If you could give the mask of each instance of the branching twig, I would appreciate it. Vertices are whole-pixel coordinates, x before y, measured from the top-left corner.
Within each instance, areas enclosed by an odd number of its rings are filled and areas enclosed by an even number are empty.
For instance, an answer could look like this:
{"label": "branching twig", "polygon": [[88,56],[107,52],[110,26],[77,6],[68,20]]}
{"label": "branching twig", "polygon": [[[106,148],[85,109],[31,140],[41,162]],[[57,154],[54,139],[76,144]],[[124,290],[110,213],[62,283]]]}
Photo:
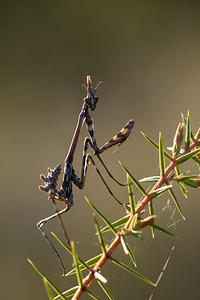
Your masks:
{"label": "branching twig", "polygon": [[[94,272],[98,270],[98,271],[102,269],[105,264],[110,257],[121,242],[120,236],[124,234],[123,229],[115,238],[111,244],[107,247],[107,253],[102,255],[101,259],[99,260],[95,266],[83,280],[83,285],[79,287],[72,300],[80,299],[80,298],[87,288],[91,283],[94,278]],[[135,214],[140,214],[141,212],[146,206],[151,199],[150,195],[157,190],[170,181],[170,180],[169,176],[178,164],[177,161],[177,157],[175,158],[174,158],[166,169],[164,175],[160,177],[158,181],[150,191],[138,205],[135,210]],[[193,149],[195,149],[198,145],[198,141],[194,140],[188,149],[184,150],[184,152],[178,156],[178,159],[179,159],[188,153],[191,153]],[[125,225],[124,228],[128,229],[133,219],[134,215],[131,215],[129,219]]]}

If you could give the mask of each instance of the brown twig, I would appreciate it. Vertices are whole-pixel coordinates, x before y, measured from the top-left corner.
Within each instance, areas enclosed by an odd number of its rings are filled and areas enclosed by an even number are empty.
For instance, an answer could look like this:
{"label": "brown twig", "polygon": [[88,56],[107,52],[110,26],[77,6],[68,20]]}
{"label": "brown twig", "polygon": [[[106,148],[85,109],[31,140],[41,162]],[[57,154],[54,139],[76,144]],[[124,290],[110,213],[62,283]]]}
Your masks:
{"label": "brown twig", "polygon": [[[94,275],[95,271],[100,270],[102,269],[104,265],[115,250],[121,242],[120,235],[124,234],[122,231],[119,235],[118,233],[115,238],[111,244],[106,248],[107,252],[106,254],[102,254],[102,256],[95,266],[83,280],[83,285],[79,287],[77,291],[71,300],[75,300],[80,299],[80,298],[91,283],[94,278]],[[187,149],[181,154],[177,157],[174,158],[166,169],[165,172],[164,176],[161,176],[159,180],[154,186],[151,190],[138,205],[135,210],[135,215],[137,212],[138,216],[151,199],[150,194],[158,189],[167,182],[169,181],[169,176],[174,169],[177,165],[177,158],[179,158],[184,155],[190,152],[196,147],[198,146],[198,141],[194,140],[188,149]],[[124,227],[128,229],[133,219],[134,214],[133,216],[132,214]]]}

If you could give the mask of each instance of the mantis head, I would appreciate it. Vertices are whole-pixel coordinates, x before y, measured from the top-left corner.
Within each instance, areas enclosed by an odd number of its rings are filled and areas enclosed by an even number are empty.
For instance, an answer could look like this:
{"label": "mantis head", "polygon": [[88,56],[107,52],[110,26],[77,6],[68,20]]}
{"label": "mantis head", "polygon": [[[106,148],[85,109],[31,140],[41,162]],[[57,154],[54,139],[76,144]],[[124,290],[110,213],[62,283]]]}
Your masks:
{"label": "mantis head", "polygon": [[90,107],[92,111],[95,110],[96,106],[96,102],[97,103],[99,99],[96,95],[95,97],[95,93],[98,87],[102,82],[102,81],[99,82],[94,90],[94,91],[93,93],[92,87],[92,83],[90,75],[88,75],[87,78],[87,87],[84,85],[81,86],[85,87],[86,91],[87,91],[87,95],[84,99],[84,100],[89,107]]}

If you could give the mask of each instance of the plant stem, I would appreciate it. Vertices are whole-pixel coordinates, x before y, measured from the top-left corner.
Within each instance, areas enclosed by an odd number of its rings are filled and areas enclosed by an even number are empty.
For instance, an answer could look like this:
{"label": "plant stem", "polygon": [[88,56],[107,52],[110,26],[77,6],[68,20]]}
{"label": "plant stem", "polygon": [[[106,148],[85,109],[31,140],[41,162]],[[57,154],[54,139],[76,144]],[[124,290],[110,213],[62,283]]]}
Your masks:
{"label": "plant stem", "polygon": [[[80,298],[87,288],[91,283],[94,278],[94,272],[103,268],[104,265],[115,250],[121,242],[120,238],[120,234],[124,235],[122,231],[119,235],[118,233],[115,238],[111,244],[106,248],[107,252],[106,254],[102,254],[102,256],[95,266],[94,266],[93,270],[89,272],[89,273],[83,280],[83,286],[80,286],[75,294],[72,299],[73,300],[81,299]],[[150,194],[154,191],[161,187],[163,185],[168,181],[168,177],[177,165],[176,161],[177,157],[176,156],[171,162],[167,168],[166,167],[165,173],[154,186],[151,190],[138,205],[135,210],[135,215],[137,212],[138,216],[151,199]],[[183,153],[180,155],[178,157],[179,158],[184,155],[190,152],[196,147],[198,146],[198,144],[197,140],[194,140],[188,149],[185,149]],[[132,221],[134,215],[131,215],[124,227],[128,228]]]}

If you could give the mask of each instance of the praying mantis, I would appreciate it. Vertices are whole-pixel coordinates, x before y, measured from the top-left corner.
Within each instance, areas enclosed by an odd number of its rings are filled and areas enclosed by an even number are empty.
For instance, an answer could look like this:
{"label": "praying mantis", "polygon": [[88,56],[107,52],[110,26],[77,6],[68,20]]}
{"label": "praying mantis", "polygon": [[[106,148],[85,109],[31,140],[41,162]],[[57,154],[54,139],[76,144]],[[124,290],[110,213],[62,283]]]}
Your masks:
{"label": "praying mantis", "polygon": [[[114,178],[104,163],[100,156],[104,151],[116,145],[119,147],[129,136],[134,126],[134,121],[130,120],[117,134],[100,148],[99,149],[95,138],[93,121],[88,110],[94,111],[99,98],[95,94],[97,89],[101,82],[99,82],[94,90],[92,88],[92,81],[89,75],[87,77],[87,86],[83,85],[87,91],[87,95],[84,99],[83,105],[78,117],[77,125],[69,149],[68,153],[65,159],[65,165],[63,173],[63,179],[60,190],[57,190],[57,185],[59,176],[61,173],[61,164],[58,164],[54,169],[48,168],[48,172],[46,178],[43,174],[39,176],[44,183],[44,185],[39,187],[40,190],[46,192],[49,200],[52,200],[56,213],[38,222],[37,226],[43,235],[47,240],[56,254],[60,262],[63,269],[63,273],[65,274],[65,269],[61,259],[56,249],[42,228],[45,223],[53,218],[58,217],[68,243],[71,248],[69,239],[61,219],[61,215],[68,211],[72,207],[74,202],[73,199],[72,183],[80,189],[83,189],[86,177],[88,164],[91,162],[95,168],[111,196],[120,204],[124,204],[118,200],[112,192],[100,172],[95,163],[91,154],[87,154],[89,144],[94,151],[94,155],[97,156],[103,166],[111,179],[121,186],[125,186],[127,184],[122,184]],[[82,127],[85,121],[88,130],[89,136],[85,138],[83,146],[83,155],[81,177],[77,176],[73,167],[73,160]],[[65,203],[65,208],[60,211],[58,211],[55,200],[57,200]]]}

